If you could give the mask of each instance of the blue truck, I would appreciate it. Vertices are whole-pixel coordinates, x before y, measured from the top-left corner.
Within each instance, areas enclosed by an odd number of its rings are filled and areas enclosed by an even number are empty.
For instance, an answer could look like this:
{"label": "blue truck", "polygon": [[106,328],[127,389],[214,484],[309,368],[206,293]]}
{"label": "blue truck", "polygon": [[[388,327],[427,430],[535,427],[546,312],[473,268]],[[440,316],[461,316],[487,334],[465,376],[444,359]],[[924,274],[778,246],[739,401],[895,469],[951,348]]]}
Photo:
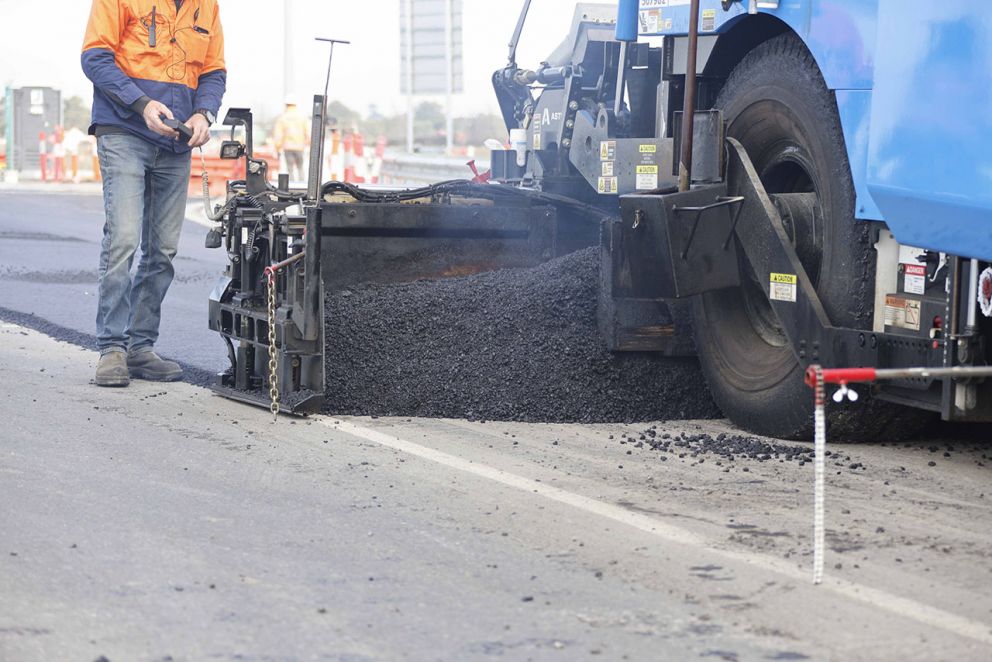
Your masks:
{"label": "blue truck", "polygon": [[[615,351],[685,351],[678,339],[690,333],[713,395],[726,414],[744,428],[780,437],[810,436],[809,395],[801,379],[807,366],[898,368],[988,366],[992,283],[992,28],[985,4],[973,0],[945,3],[881,0],[620,0],[619,6],[578,5],[569,39],[533,72],[518,68],[511,45],[510,63],[493,78],[508,129],[517,135],[516,152],[495,160],[498,180],[527,183],[594,204],[619,204],[620,220],[605,225],[603,236],[603,331]],[[872,387],[857,406],[838,409],[831,420],[834,436],[853,438],[908,432],[938,412],[945,420],[992,421],[992,389],[973,371],[963,378],[903,379]],[[676,328],[685,319],[683,333],[664,334],[663,300]]]}
{"label": "blue truck", "polygon": [[[214,245],[225,244],[232,265],[210,299],[210,325],[227,340],[232,367],[215,387],[225,395],[295,413],[319,409],[325,388],[323,294],[359,281],[393,282],[533,264],[582,247],[599,245],[601,284],[597,306],[600,331],[610,351],[698,357],[714,399],[731,420],[750,431],[785,438],[809,438],[813,431],[811,397],[803,375],[813,364],[830,368],[927,369],[858,389],[859,401],[830,412],[832,438],[898,438],[936,419],[992,422],[992,35],[986,3],[877,0],[625,0],[609,4],[579,3],[564,41],[535,68],[520,66],[515,55],[532,0],[525,0],[505,64],[491,78],[509,138],[506,148],[492,151],[492,175],[409,190],[379,190],[320,180],[325,98],[314,97],[313,160],[306,192],[268,184],[265,163],[236,142],[226,145],[234,158],[248,157],[247,180],[231,184]],[[251,127],[251,111],[235,108],[226,123]]]}

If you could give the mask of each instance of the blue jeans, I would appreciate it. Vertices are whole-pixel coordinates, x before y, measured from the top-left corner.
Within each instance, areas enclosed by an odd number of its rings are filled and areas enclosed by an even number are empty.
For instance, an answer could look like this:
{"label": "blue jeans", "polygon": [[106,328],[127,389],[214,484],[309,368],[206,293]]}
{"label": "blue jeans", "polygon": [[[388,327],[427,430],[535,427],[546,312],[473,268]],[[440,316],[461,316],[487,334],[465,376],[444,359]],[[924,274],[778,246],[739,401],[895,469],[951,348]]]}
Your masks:
{"label": "blue jeans", "polygon": [[[110,134],[98,137],[98,154],[103,180],[104,205],[106,218],[99,269],[99,300],[96,324],[98,344],[101,355],[114,351],[142,352],[151,350],[158,338],[162,302],[174,276],[172,261],[176,253],[184,217],[190,174],[190,153],[178,154],[161,149],[131,134]],[[141,248],[140,260],[132,283],[131,268],[139,243]]]}

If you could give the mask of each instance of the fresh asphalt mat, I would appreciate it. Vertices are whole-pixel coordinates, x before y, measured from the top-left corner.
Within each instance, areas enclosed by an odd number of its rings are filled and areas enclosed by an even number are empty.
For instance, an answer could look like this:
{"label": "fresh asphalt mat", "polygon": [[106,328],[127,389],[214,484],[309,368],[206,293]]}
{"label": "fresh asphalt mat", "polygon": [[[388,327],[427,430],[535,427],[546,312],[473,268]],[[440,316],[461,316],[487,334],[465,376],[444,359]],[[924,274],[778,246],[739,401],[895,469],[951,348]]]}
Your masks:
{"label": "fresh asphalt mat", "polygon": [[[95,336],[53,323],[33,314],[16,311],[0,306],[0,321],[9,323],[32,329],[52,338],[89,350],[97,350],[97,340]],[[176,361],[183,369],[183,381],[193,385],[206,386],[215,380],[217,374],[164,355],[163,358]],[[97,366],[94,360],[94,371]]]}

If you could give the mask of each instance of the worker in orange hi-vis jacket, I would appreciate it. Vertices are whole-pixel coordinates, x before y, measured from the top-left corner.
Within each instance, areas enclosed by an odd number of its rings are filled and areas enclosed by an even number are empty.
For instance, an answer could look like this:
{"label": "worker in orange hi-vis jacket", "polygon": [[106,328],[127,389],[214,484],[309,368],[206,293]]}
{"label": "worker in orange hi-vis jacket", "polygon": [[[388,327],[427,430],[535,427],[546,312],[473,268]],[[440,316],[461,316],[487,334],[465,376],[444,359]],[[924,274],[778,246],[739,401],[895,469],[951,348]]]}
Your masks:
{"label": "worker in orange hi-vis jacket", "polygon": [[294,100],[286,99],[285,110],[276,120],[273,136],[275,147],[285,161],[286,167],[291,179],[297,181],[302,181],[306,176],[304,153],[309,145],[311,138],[310,121],[298,108]]}
{"label": "worker in orange hi-vis jacket", "polygon": [[[159,335],[161,305],[174,277],[173,263],[184,218],[190,171],[190,151],[209,141],[209,129],[219,111],[226,88],[224,42],[217,0],[93,0],[82,51],[82,70],[95,86],[90,133],[95,136],[102,175],[106,218],[101,254],[97,332],[100,355],[95,382],[98,386],[126,386],[131,378],[171,381],[182,378],[180,365],[159,358],[153,350]],[[139,244],[142,252],[133,281],[129,270]],[[189,137],[184,137],[166,122],[181,122]]]}

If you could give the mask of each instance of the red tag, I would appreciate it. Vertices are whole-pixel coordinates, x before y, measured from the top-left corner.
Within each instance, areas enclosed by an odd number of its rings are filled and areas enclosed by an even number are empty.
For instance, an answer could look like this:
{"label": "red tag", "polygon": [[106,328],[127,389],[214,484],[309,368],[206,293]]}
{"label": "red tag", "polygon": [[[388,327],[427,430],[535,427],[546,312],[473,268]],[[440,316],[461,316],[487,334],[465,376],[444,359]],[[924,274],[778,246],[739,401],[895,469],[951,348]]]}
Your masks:
{"label": "red tag", "polygon": [[925,265],[919,265],[905,264],[905,275],[922,276],[926,276],[927,269]]}

